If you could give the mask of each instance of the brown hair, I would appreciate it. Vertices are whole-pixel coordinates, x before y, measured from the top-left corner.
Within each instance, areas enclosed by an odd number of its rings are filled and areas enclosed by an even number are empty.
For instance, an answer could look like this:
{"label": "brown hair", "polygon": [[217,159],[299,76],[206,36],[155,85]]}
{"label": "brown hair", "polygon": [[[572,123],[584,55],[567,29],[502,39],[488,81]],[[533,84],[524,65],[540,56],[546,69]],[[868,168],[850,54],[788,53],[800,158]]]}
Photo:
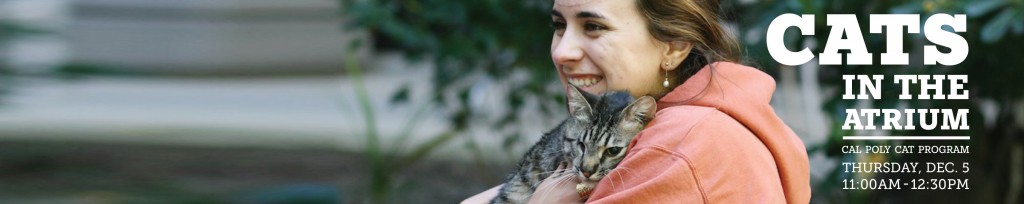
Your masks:
{"label": "brown hair", "polygon": [[637,8],[642,15],[646,17],[649,32],[655,39],[665,42],[679,41],[690,42],[693,47],[685,60],[673,71],[676,78],[671,80],[682,82],[706,65],[718,61],[725,61],[738,62],[740,58],[738,42],[728,34],[720,23],[718,0],[637,0]]}

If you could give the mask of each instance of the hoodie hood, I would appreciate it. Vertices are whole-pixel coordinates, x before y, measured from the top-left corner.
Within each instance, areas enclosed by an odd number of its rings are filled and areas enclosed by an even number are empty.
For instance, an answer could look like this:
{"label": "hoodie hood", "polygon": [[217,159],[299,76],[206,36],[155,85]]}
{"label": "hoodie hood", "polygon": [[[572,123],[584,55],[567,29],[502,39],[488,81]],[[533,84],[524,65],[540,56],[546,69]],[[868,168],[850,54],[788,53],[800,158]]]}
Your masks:
{"label": "hoodie hood", "polygon": [[777,166],[785,196],[788,203],[807,203],[810,197],[809,165],[805,146],[801,140],[775,113],[769,103],[775,88],[775,79],[761,71],[751,67],[729,62],[716,62],[703,68],[675,89],[658,100],[658,109],[680,105],[689,105],[711,107],[715,108],[730,116],[745,126],[759,138],[771,153]]}

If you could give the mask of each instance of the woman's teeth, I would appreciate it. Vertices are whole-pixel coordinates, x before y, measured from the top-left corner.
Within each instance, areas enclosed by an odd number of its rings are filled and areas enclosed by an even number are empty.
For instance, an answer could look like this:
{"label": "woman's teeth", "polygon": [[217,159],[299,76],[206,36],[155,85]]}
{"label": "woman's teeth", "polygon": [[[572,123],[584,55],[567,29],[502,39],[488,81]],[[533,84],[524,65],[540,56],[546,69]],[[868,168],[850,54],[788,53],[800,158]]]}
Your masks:
{"label": "woman's teeth", "polygon": [[570,78],[568,79],[569,83],[575,86],[580,87],[587,87],[597,83],[601,81],[603,79],[599,77],[580,77],[578,78]]}

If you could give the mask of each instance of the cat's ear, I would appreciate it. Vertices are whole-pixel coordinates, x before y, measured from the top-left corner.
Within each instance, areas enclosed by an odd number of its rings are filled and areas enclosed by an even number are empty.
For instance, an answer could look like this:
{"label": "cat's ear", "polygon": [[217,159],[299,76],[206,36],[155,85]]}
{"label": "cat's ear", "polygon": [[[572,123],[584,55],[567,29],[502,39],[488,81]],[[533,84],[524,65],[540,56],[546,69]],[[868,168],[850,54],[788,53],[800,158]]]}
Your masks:
{"label": "cat's ear", "polygon": [[624,110],[621,124],[623,124],[625,128],[634,129],[638,130],[643,128],[647,123],[653,119],[657,106],[655,99],[650,96],[643,96],[630,103]]}
{"label": "cat's ear", "polygon": [[586,96],[576,87],[571,84],[568,93],[567,99],[569,110],[569,115],[579,120],[585,121],[589,121],[592,115],[592,110]]}

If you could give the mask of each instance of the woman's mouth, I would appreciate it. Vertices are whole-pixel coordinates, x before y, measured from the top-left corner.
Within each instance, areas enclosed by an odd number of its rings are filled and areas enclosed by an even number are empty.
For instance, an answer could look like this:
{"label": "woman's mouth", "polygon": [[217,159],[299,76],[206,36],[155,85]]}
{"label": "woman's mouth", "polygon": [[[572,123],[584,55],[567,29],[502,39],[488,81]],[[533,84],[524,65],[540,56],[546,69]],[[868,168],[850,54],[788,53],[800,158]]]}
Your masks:
{"label": "woman's mouth", "polygon": [[603,80],[603,77],[595,75],[584,75],[580,76],[571,76],[567,77],[567,81],[574,86],[579,87],[588,87],[598,83],[599,82]]}

